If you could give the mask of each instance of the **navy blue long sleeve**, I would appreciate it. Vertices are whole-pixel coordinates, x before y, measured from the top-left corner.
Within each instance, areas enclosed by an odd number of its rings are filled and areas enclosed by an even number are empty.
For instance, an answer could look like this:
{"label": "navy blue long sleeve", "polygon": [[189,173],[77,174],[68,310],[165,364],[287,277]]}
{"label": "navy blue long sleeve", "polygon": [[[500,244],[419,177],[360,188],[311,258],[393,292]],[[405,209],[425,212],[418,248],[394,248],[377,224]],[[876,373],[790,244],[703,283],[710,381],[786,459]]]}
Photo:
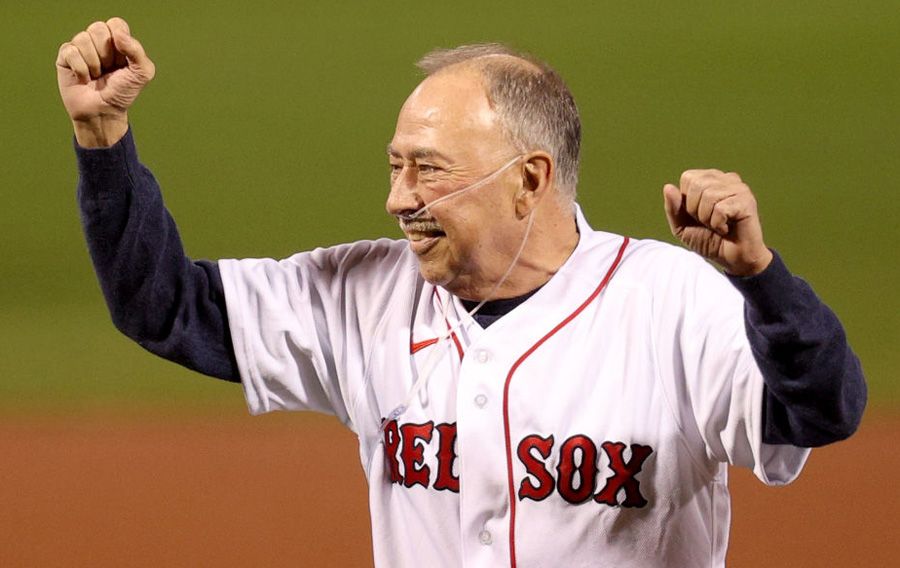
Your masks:
{"label": "navy blue long sleeve", "polygon": [[808,284],[798,277],[792,276],[777,253],[772,262],[761,274],[751,277],[727,277],[745,298],[745,327],[754,357],[764,377],[766,389],[763,411],[764,421],[764,441],[771,444],[791,444],[807,447],[820,446],[850,437],[859,425],[867,399],[867,390],[860,363],[848,344],[843,328],[835,314],[820,300]]}
{"label": "navy blue long sleeve", "polygon": [[[191,261],[185,254],[174,221],[165,208],[158,185],[150,172],[139,163],[130,130],[122,140],[108,149],[76,149],[80,174],[78,191],[82,220],[91,256],[115,325],[124,333],[155,354],[205,374],[233,381],[240,380],[229,330],[222,279],[215,262]],[[814,447],[846,438],[858,427],[866,401],[866,388],[859,362],[850,349],[839,320],[802,280],[792,276],[776,253],[775,261],[762,273],[751,278],[729,278],[746,299],[745,324],[753,353],[765,379],[763,440],[767,443]],[[480,314],[479,323],[487,326],[520,303],[514,300],[488,303]]]}
{"label": "navy blue long sleeve", "polygon": [[139,163],[130,129],[123,139],[108,149],[84,149],[75,144],[79,171],[78,196],[82,223],[91,257],[114,324],[123,333],[151,352],[204,374],[236,382],[240,380],[228,325],[223,286],[216,262],[202,261],[193,262],[185,255],[175,222],[165,208],[158,185],[151,173]]}

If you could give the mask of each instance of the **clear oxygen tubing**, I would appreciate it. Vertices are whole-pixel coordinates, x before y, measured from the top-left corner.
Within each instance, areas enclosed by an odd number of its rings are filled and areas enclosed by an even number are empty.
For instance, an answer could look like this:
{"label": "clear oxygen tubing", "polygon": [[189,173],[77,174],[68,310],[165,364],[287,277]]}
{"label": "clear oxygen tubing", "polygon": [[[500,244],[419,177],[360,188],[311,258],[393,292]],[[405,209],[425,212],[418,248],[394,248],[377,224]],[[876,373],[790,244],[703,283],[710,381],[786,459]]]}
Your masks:
{"label": "clear oxygen tubing", "polygon": [[[425,362],[418,377],[409,390],[404,401],[390,412],[382,421],[380,428],[383,432],[390,421],[395,420],[405,412],[431,376],[443,352],[439,347],[463,325],[463,318],[458,318],[456,323],[448,327],[447,331],[438,336],[438,340]],[[517,251],[505,272],[481,302],[468,312],[469,317],[474,316],[486,303],[492,299],[503,283],[507,280],[522,254],[533,226],[535,210],[531,210],[522,241]],[[402,219],[412,220],[420,216],[432,206],[482,186],[499,176],[504,171],[521,159],[521,155],[515,157],[499,169],[486,177],[472,184],[436,200],[407,216]],[[446,321],[453,298],[449,296],[443,307],[442,318]]]}
{"label": "clear oxygen tubing", "polygon": [[494,180],[502,173],[524,157],[523,155],[517,155],[508,162],[487,176],[471,184],[435,200],[412,213],[407,215],[399,215],[398,217],[404,220],[414,220],[436,205],[453,198],[459,197],[463,194],[480,187]]}

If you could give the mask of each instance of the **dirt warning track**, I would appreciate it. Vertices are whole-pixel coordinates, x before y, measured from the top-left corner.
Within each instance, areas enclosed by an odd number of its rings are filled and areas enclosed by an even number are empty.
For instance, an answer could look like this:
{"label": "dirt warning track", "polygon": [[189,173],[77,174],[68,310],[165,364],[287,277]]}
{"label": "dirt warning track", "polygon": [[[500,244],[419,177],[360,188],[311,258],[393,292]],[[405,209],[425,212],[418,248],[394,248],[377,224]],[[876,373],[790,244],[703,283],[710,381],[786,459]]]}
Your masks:
{"label": "dirt warning track", "polygon": [[[371,544],[365,483],[354,436],[332,419],[294,415],[222,418],[151,415],[129,418],[94,413],[87,417],[0,419],[0,566],[147,566],[371,566]],[[894,565],[900,558],[900,541],[895,538],[900,498],[896,483],[900,454],[890,451],[900,433],[900,416],[869,413],[859,434],[850,441],[815,451],[801,479],[786,488],[765,488],[746,471],[732,471],[733,512],[729,567],[861,567]]]}

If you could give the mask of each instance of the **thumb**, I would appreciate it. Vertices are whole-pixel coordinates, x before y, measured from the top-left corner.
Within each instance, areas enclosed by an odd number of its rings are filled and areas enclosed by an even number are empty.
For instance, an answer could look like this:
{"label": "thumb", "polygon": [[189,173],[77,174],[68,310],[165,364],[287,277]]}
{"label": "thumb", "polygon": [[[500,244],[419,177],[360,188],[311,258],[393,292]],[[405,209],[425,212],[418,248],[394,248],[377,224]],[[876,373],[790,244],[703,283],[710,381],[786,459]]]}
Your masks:
{"label": "thumb", "polygon": [[668,223],[672,233],[677,236],[681,229],[688,224],[684,218],[687,214],[683,208],[683,196],[679,188],[671,184],[665,184],[663,188],[664,206]]}
{"label": "thumb", "polygon": [[123,55],[126,60],[128,68],[144,83],[149,82],[155,74],[155,66],[146,53],[141,43],[135,38],[129,34],[127,30],[119,29],[114,29],[112,35],[113,41],[116,51]]}
{"label": "thumb", "polygon": [[129,64],[140,65],[148,59],[140,42],[131,36],[127,31],[120,29],[115,29],[112,34],[113,42],[116,50],[126,56]]}

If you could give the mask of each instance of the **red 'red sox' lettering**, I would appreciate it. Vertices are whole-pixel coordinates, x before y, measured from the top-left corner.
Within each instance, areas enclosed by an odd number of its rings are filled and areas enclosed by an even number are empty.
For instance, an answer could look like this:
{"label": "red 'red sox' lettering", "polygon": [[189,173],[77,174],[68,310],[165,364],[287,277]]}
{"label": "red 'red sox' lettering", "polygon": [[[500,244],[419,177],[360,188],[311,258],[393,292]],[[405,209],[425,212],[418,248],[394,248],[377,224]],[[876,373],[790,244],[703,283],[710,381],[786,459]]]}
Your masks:
{"label": "red 'red sox' lettering", "polygon": [[620,489],[624,490],[625,498],[620,504],[625,507],[642,507],[646,505],[647,501],[640,492],[636,474],[641,471],[643,463],[652,452],[651,447],[635,444],[631,445],[631,461],[625,462],[623,455],[625,444],[620,442],[607,442],[602,443],[603,448],[610,460],[610,467],[614,472],[612,477],[608,478],[606,485],[594,498],[597,502],[613,506],[617,504],[616,496]]}
{"label": "red 'red sox' lettering", "polygon": [[[597,450],[591,438],[581,435],[569,437],[562,445],[560,449],[560,457],[557,469],[557,489],[560,495],[568,502],[572,504],[580,504],[590,499],[594,492],[596,481],[596,472]],[[580,463],[576,466],[576,460],[580,456]],[[579,480],[576,485],[576,474]]]}
{"label": "red 'red sox' lettering", "polygon": [[417,484],[428,487],[430,476],[430,467],[424,464],[424,445],[431,441],[434,426],[432,421],[422,424],[403,424],[400,429],[402,439],[401,456],[404,466],[405,474],[402,481],[407,488]]}
{"label": "red 'red sox' lettering", "polygon": [[543,466],[543,462],[533,455],[533,451],[537,452],[541,459],[545,460],[550,457],[554,441],[553,435],[545,438],[536,435],[532,435],[523,439],[518,446],[517,453],[519,460],[525,465],[526,469],[537,481],[536,486],[527,475],[523,480],[519,490],[519,496],[520,500],[527,498],[540,501],[552,494],[554,486],[554,481],[550,473]]}
{"label": "red 'red sox' lettering", "polygon": [[[619,442],[605,441],[598,446],[589,436],[579,434],[569,437],[559,446],[556,468],[548,467],[547,462],[554,453],[555,439],[553,435],[545,437],[533,434],[522,439],[517,447],[517,456],[527,472],[520,483],[517,495],[519,500],[543,501],[556,491],[562,499],[571,504],[578,505],[592,501],[602,505],[641,508],[649,503],[641,492],[637,476],[654,450],[649,446]],[[458,493],[460,489],[460,478],[455,474],[457,427],[455,423],[434,424],[433,420],[420,424],[409,423],[400,424],[391,419],[384,428],[384,446],[390,482],[409,488],[419,485],[427,489],[443,490]],[[598,477],[604,474],[604,465],[613,472],[598,489]],[[435,468],[426,464],[426,454],[436,457]]]}
{"label": "red 'red sox' lettering", "polygon": [[397,457],[397,453],[401,440],[398,425],[396,420],[391,420],[386,425],[384,429],[384,440],[385,452],[390,472],[390,479],[391,483],[400,483],[403,479],[400,470],[400,466]]}
{"label": "red 'red sox' lettering", "polygon": [[438,490],[448,490],[457,493],[459,492],[459,478],[453,474],[453,466],[457,456],[455,450],[455,445],[457,434],[455,423],[451,424],[446,423],[435,426],[439,433],[440,441],[437,454],[438,464],[438,470],[436,479],[434,483],[434,488]]}
{"label": "red 'red sox' lettering", "polygon": [[[597,446],[588,436],[576,435],[567,439],[560,447],[555,487],[562,498],[572,504],[584,503],[592,498],[595,502],[609,506],[644,507],[648,502],[641,492],[637,475],[641,470],[644,463],[654,450],[648,445],[630,444],[631,456],[627,461],[624,456],[626,443],[605,441],[601,445],[613,473],[599,491],[595,493],[599,468]],[[550,495],[554,487],[552,474],[545,463],[552,453],[553,437],[544,438],[537,435],[529,435],[520,442],[517,453],[527,472],[519,487],[518,500],[530,499],[539,501]],[[625,497],[619,502],[618,497],[623,493]]]}
{"label": "red 'red sox' lettering", "polygon": [[[389,420],[385,426],[383,436],[386,461],[388,465],[390,481],[409,488],[419,484],[426,489],[432,487],[437,490],[447,490],[459,493],[459,478],[452,472],[457,456],[455,447],[456,437],[456,423],[443,423],[435,425],[433,421],[420,424],[409,423],[398,425],[397,420]],[[435,479],[432,485],[432,468],[425,463],[426,451],[433,452],[437,460]],[[437,450],[430,450],[435,433]]]}

